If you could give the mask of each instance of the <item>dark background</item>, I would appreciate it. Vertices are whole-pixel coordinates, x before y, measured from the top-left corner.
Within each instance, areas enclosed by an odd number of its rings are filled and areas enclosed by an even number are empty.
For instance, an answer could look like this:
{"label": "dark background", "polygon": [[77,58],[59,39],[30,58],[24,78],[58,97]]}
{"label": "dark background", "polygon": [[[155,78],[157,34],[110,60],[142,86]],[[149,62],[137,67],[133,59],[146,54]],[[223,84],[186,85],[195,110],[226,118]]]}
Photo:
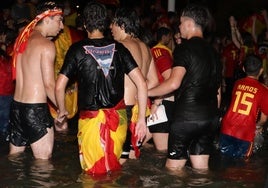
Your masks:
{"label": "dark background", "polygon": [[[188,3],[196,2],[206,4],[210,9],[215,19],[216,23],[216,29],[219,34],[224,33],[229,31],[225,30],[228,28],[228,19],[230,15],[232,15],[239,19],[247,16],[262,9],[268,10],[268,0],[176,0],[176,11],[179,13],[182,8]],[[120,0],[121,6],[128,6],[132,7],[137,6],[142,6],[145,10],[149,8],[156,0]],[[1,8],[6,8],[11,6],[16,0],[1,0]],[[70,0],[82,5],[90,0]],[[167,9],[167,0],[161,0],[161,3],[164,8]]]}

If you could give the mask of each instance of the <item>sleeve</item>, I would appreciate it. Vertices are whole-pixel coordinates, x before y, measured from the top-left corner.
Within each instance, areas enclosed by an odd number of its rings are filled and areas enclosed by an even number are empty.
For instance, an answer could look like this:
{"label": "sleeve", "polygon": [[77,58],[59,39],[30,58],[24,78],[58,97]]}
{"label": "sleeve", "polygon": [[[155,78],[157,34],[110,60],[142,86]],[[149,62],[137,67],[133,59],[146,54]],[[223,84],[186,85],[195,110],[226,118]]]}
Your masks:
{"label": "sleeve", "polygon": [[171,68],[172,68],[173,60],[168,51],[158,48],[157,50],[162,50],[158,53],[160,54],[157,58],[154,54],[156,66],[159,71],[161,74],[165,71]]}
{"label": "sleeve", "polygon": [[77,50],[74,50],[78,48],[76,48],[72,45],[68,50],[65,57],[64,62],[61,68],[60,73],[63,74],[70,79],[74,77],[76,75],[77,71],[77,52],[78,54]]}
{"label": "sleeve", "polygon": [[123,45],[118,43],[118,50],[120,58],[121,62],[122,61],[124,69],[124,73],[127,74],[137,67],[138,67],[137,63],[136,62],[131,54],[128,49],[123,46]]}
{"label": "sleeve", "polygon": [[176,46],[173,53],[173,67],[180,66],[185,68],[186,70],[187,68],[187,62],[192,62],[186,59],[189,57],[186,55],[190,53],[186,51],[188,51],[186,46],[183,44]]}

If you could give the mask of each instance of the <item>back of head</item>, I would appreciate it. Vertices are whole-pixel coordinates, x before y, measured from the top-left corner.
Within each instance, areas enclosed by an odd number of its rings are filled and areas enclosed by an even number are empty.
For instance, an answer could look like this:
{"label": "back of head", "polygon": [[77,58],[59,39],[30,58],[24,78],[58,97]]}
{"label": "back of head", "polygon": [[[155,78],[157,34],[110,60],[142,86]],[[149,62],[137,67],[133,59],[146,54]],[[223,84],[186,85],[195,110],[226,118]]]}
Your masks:
{"label": "back of head", "polygon": [[252,54],[251,54],[247,56],[246,57],[244,63],[244,69],[247,75],[250,76],[258,76],[259,72],[262,67],[262,61],[260,57],[256,55]]}
{"label": "back of head", "polygon": [[122,8],[120,8],[116,10],[115,15],[113,21],[113,23],[124,29],[126,33],[132,35],[133,37],[137,37],[139,36],[140,28],[140,21],[139,17],[137,13],[134,9]]}
{"label": "back of head", "polygon": [[172,32],[169,28],[165,27],[162,27],[158,28],[158,29],[156,33],[157,41],[160,41],[164,35],[165,36],[171,34]]}
{"label": "back of head", "polygon": [[91,32],[95,30],[99,30],[100,32],[104,32],[108,26],[107,12],[106,8],[103,4],[99,3],[96,1],[90,1],[85,7],[83,11],[83,17],[85,29],[89,32]]}
{"label": "back of head", "polygon": [[212,17],[207,7],[203,6],[204,5],[194,4],[188,4],[183,10],[181,16],[188,17],[194,20],[195,24],[199,26],[203,32],[205,30],[209,25],[211,21]]}

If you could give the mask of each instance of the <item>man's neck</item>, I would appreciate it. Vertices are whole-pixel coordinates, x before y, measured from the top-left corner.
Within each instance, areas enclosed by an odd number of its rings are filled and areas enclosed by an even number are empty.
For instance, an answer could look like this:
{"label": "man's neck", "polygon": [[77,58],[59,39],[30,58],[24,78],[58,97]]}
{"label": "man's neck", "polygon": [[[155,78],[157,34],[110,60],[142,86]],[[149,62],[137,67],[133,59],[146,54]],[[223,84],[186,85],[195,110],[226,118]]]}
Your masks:
{"label": "man's neck", "polygon": [[103,33],[97,30],[95,30],[91,32],[88,32],[88,38],[91,39],[99,39],[104,38],[104,37]]}

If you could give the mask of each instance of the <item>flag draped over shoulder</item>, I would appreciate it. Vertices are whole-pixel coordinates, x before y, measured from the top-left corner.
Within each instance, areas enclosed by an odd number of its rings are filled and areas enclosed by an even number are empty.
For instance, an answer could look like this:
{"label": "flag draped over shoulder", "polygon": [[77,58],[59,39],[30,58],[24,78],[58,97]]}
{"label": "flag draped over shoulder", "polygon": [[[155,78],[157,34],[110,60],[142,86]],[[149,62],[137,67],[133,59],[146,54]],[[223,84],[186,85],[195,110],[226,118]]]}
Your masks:
{"label": "flag draped over shoulder", "polygon": [[14,50],[13,57],[13,61],[12,59],[13,64],[12,69],[12,77],[14,81],[16,78],[16,66],[17,56],[19,53],[23,53],[26,48],[29,37],[36,25],[39,21],[48,16],[53,16],[58,15],[63,13],[61,9],[51,9],[53,10],[48,10],[36,16],[36,18],[29,23],[21,32],[17,38],[14,45],[13,52]]}

